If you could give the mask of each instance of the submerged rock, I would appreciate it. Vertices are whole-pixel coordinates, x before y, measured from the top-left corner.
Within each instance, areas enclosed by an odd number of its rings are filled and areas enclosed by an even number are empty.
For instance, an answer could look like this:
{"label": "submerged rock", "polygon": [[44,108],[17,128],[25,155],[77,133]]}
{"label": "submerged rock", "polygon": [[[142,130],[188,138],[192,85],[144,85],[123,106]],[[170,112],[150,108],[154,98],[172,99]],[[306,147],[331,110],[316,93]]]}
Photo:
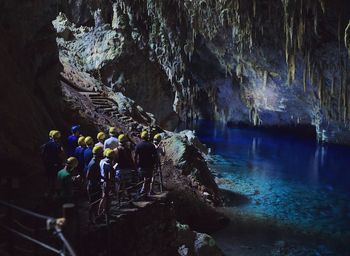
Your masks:
{"label": "submerged rock", "polygon": [[180,255],[193,256],[220,256],[224,254],[222,252],[216,244],[215,240],[209,235],[203,233],[199,233],[191,230],[188,225],[184,225],[177,222],[177,230],[178,230],[176,242],[178,244],[180,244],[178,251]]}
{"label": "submerged rock", "polygon": [[208,256],[218,256],[223,255],[223,254],[216,244],[215,240],[210,236],[206,234],[198,233],[196,234],[195,245],[195,255]]}

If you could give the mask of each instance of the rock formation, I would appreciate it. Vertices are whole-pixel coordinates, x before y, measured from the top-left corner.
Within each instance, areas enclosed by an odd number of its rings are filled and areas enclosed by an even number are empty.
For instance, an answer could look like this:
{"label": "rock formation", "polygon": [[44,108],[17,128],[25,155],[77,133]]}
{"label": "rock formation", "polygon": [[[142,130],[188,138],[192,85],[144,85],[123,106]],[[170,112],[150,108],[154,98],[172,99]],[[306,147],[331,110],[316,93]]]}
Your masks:
{"label": "rock formation", "polygon": [[[176,121],[176,113],[182,122],[188,124],[196,118],[210,118],[235,124],[243,123],[257,126],[302,125],[310,125],[314,126],[321,141],[345,143],[349,142],[348,79],[348,56],[343,42],[350,9],[348,2],[339,0],[331,2],[316,0],[303,1],[299,0],[249,1],[234,0],[220,1],[207,0],[197,1],[127,1],[119,0],[110,2],[106,1],[77,1],[64,10],[68,17],[78,25],[89,24],[91,40],[87,39],[88,45],[103,40],[105,34],[110,41],[106,49],[118,48],[118,54],[111,57],[106,53],[104,57],[96,53],[96,67],[100,72],[102,81],[108,86],[124,87],[125,93],[158,118],[165,125],[170,118],[172,127]],[[122,63],[135,71],[130,73],[118,64]],[[159,105],[159,97],[163,108],[161,112],[152,105]],[[84,67],[92,72],[88,58],[84,58],[87,62]],[[141,75],[146,72],[148,77]],[[84,54],[85,50],[78,54]],[[126,53],[127,59],[123,58]]]}

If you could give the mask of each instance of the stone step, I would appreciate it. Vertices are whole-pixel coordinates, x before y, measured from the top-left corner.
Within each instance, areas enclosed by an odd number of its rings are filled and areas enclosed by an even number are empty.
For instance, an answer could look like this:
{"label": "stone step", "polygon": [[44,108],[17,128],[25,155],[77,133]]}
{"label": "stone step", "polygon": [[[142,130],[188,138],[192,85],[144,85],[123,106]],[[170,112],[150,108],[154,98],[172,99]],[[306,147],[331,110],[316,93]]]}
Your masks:
{"label": "stone step", "polygon": [[112,104],[102,103],[97,103],[93,102],[93,104],[97,107],[112,107],[113,105]]}
{"label": "stone step", "polygon": [[94,103],[101,104],[113,104],[113,103],[107,100],[103,99],[92,99],[90,100]]}
{"label": "stone step", "polygon": [[138,208],[144,208],[152,204],[154,202],[150,201],[139,201],[135,202],[132,202],[132,204]]}
{"label": "stone step", "polygon": [[136,208],[122,208],[118,210],[119,212],[124,213],[129,213],[136,212],[140,209]]}
{"label": "stone step", "polygon": [[110,112],[114,110],[114,108],[110,106],[96,106],[96,109],[98,109],[108,112]]}
{"label": "stone step", "polygon": [[101,96],[101,93],[97,92],[78,92],[82,95],[91,97],[100,96]]}
{"label": "stone step", "polygon": [[117,117],[118,113],[117,111],[114,111],[110,112],[110,115],[114,116],[112,117]]}
{"label": "stone step", "polygon": [[101,99],[102,100],[107,98],[101,94],[91,94],[93,95],[88,95],[90,99]]}

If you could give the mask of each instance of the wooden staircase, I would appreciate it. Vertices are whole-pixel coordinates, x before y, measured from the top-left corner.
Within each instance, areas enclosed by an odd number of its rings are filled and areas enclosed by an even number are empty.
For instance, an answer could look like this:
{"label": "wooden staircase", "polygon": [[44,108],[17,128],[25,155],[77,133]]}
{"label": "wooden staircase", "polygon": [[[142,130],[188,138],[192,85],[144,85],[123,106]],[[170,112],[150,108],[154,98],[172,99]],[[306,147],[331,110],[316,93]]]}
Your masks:
{"label": "wooden staircase", "polygon": [[128,128],[123,133],[127,133],[130,131],[135,131],[139,132],[148,127],[147,126],[136,121],[132,117],[122,113],[118,112],[118,103],[101,92],[91,92],[80,90],[75,86],[73,86],[65,80],[60,82],[64,85],[68,85],[69,86],[81,95],[89,99],[98,113],[106,115],[110,119],[120,124],[121,128],[122,127]]}

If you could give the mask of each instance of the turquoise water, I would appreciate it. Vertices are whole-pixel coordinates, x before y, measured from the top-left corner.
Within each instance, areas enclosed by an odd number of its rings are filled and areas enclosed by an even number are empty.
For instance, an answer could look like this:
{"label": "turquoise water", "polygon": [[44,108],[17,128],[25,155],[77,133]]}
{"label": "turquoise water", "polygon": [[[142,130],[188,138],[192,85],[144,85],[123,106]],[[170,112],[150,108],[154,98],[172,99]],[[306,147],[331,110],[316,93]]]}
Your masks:
{"label": "turquoise water", "polygon": [[302,138],[295,136],[251,129],[229,128],[225,126],[208,122],[200,122],[196,128],[196,133],[202,142],[211,148],[211,166],[218,174],[218,180],[221,188],[241,194],[249,199],[248,203],[228,207],[230,212],[249,218],[275,223],[276,225],[287,226],[304,233],[315,234],[346,243],[350,241],[350,147],[330,145],[318,145],[314,140]]}

